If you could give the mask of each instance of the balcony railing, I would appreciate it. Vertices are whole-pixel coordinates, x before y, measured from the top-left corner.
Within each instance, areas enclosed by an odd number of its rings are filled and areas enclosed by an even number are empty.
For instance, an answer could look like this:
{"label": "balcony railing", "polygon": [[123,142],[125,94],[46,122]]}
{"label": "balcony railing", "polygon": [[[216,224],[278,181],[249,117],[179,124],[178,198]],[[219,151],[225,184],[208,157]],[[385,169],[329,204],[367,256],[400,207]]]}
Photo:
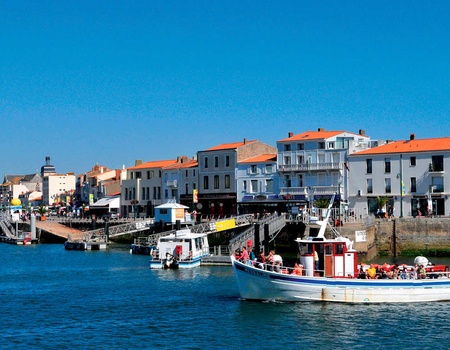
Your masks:
{"label": "balcony railing", "polygon": [[429,172],[442,172],[444,171],[443,166],[443,164],[437,163],[430,163],[429,166]]}
{"label": "balcony railing", "polygon": [[342,170],[344,166],[344,162],[332,162],[330,163],[312,163],[296,164],[282,165],[279,167],[279,171],[313,171],[336,170]]}
{"label": "balcony railing", "polygon": [[171,181],[167,181],[166,184],[167,187],[177,188],[178,186],[178,182],[177,180],[173,180]]}
{"label": "balcony railing", "polygon": [[280,195],[288,195],[286,194],[295,195],[304,195],[309,194],[316,195],[327,194],[338,193],[339,191],[339,187],[337,186],[313,186],[311,187],[281,187],[280,190]]}
{"label": "balcony railing", "polygon": [[439,193],[444,192],[444,186],[442,185],[431,185],[430,188],[430,193]]}

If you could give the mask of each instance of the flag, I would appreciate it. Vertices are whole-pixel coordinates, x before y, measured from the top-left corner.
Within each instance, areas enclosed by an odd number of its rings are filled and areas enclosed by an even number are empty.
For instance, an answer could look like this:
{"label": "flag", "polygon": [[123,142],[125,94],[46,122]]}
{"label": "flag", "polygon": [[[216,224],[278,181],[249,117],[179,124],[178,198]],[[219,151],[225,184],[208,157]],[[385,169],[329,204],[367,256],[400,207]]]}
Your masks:
{"label": "flag", "polygon": [[198,191],[199,190],[195,189],[193,191],[193,203],[198,203]]}
{"label": "flag", "polygon": [[402,191],[401,195],[404,196],[405,194],[405,185],[402,179],[401,188],[401,193]]}

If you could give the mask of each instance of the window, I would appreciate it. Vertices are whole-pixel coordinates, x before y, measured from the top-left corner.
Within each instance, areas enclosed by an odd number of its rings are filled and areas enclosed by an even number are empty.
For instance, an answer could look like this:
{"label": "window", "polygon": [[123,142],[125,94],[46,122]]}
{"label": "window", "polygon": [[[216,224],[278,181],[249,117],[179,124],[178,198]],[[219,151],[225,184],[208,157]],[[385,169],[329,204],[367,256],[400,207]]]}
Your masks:
{"label": "window", "polygon": [[168,189],[165,189],[164,193],[164,197],[165,199],[169,198],[168,195],[169,197],[168,193]]}
{"label": "window", "polygon": [[251,180],[251,192],[253,193],[257,193],[258,191],[258,181],[256,180]]}
{"label": "window", "polygon": [[142,178],[141,177],[141,172],[136,172],[135,174],[135,178],[138,179]]}
{"label": "window", "polygon": [[149,171],[149,179],[150,179],[154,177],[154,170],[150,170],[152,171]]}
{"label": "window", "polygon": [[391,179],[389,178],[385,178],[385,193],[391,193]]}
{"label": "window", "polygon": [[231,184],[230,181],[230,175],[225,175],[225,188],[228,189],[229,189]]}
{"label": "window", "polygon": [[204,168],[208,168],[208,157],[205,157],[204,160]]}
{"label": "window", "polygon": [[284,186],[287,187],[291,187],[291,179],[289,175],[286,175],[284,178]]}
{"label": "window", "polygon": [[251,168],[250,169],[252,174],[256,174],[257,172],[257,165],[251,165]]}
{"label": "window", "polygon": [[196,175],[196,171],[197,170],[193,169],[193,175],[191,176],[195,177]]}
{"label": "window", "polygon": [[321,149],[325,149],[325,142],[318,142],[318,148]]}
{"label": "window", "polygon": [[298,177],[298,185],[299,187],[303,187],[304,186],[303,181],[303,174],[299,174]]}
{"label": "window", "polygon": [[147,179],[148,179],[152,178],[149,176],[151,176],[151,172],[149,171],[146,172]]}
{"label": "window", "polygon": [[416,157],[410,157],[410,166],[416,166]]}
{"label": "window", "polygon": [[158,211],[160,211],[160,214],[167,215],[168,213],[168,209],[164,209],[162,208]]}
{"label": "window", "polygon": [[284,159],[284,165],[290,165],[291,163],[291,157],[289,156],[285,156]]}
{"label": "window", "polygon": [[266,179],[266,192],[273,192],[273,180],[271,179]]}
{"label": "window", "polygon": [[297,158],[297,164],[304,164],[304,156],[302,155],[298,155]]}
{"label": "window", "polygon": [[208,176],[204,176],[203,181],[203,185],[204,189],[209,189],[209,181]]}
{"label": "window", "polygon": [[430,166],[430,171],[444,171],[444,169],[443,156],[432,156],[432,162]]}
{"label": "window", "polygon": [[228,167],[230,166],[230,157],[228,154],[225,158],[225,166]]}
{"label": "window", "polygon": [[304,143],[298,143],[297,145],[297,149],[300,150],[304,150]]}
{"label": "window", "polygon": [[329,150],[330,149],[334,149],[335,147],[335,143],[333,142],[329,142],[328,145]]}
{"label": "window", "polygon": [[366,172],[367,174],[371,174],[372,172],[372,159],[366,159]]}
{"label": "window", "polygon": [[192,187],[195,191],[196,187],[196,183],[194,183],[196,182],[192,183]]}
{"label": "window", "polygon": [[365,191],[369,194],[373,193],[373,190],[372,179],[367,179],[367,188],[366,190],[368,191]]}
{"label": "window", "polygon": [[285,144],[284,147],[284,151],[290,151],[291,149],[291,145],[289,144]]}
{"label": "window", "polygon": [[156,187],[153,187],[153,198],[154,200],[157,199]]}
{"label": "window", "polygon": [[416,184],[416,179],[415,177],[411,177],[410,182],[410,190],[411,192],[415,192],[417,191]]}
{"label": "window", "polygon": [[266,164],[265,167],[265,173],[267,174],[271,174],[273,172],[273,168],[272,164]]}
{"label": "window", "polygon": [[385,173],[390,173],[391,171],[391,162],[390,158],[385,158]]}
{"label": "window", "polygon": [[244,192],[247,192],[247,182],[245,179],[243,182],[243,188]]}
{"label": "window", "polygon": [[185,170],[185,177],[188,177],[188,170]]}
{"label": "window", "polygon": [[214,189],[219,189],[219,177],[220,176],[216,175],[214,177]]}
{"label": "window", "polygon": [[189,185],[187,184],[185,184],[185,194],[188,194],[189,192]]}
{"label": "window", "polygon": [[216,169],[219,165],[219,160],[218,156],[215,156],[214,159],[214,167],[216,167]]}

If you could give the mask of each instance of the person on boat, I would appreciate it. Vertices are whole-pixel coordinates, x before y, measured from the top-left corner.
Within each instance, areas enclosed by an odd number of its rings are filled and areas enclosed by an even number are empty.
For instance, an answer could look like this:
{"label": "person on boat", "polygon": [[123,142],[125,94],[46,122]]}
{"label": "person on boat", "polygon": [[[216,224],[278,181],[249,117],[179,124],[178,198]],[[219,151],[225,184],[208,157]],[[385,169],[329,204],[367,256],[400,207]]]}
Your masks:
{"label": "person on boat", "polygon": [[297,263],[295,263],[294,268],[291,274],[293,275],[297,275],[301,276],[303,273],[303,265],[301,265]]}
{"label": "person on boat", "polygon": [[239,260],[240,261],[244,263],[247,263],[249,259],[248,251],[247,250],[245,246],[243,246],[242,249]]}
{"label": "person on boat", "polygon": [[422,279],[426,279],[426,275],[427,276],[425,267],[422,265],[420,265],[419,272],[419,278]]}
{"label": "person on boat", "polygon": [[266,258],[262,249],[260,253],[260,254],[256,260],[256,261],[253,265],[259,268],[264,269],[264,265],[266,262]]}
{"label": "person on boat", "polygon": [[366,271],[364,271],[364,267],[363,264],[360,264],[359,272],[358,277],[360,279],[365,279],[367,278]]}
{"label": "person on boat", "polygon": [[254,248],[250,248],[252,249],[249,249],[249,259],[252,263],[256,261],[256,257],[254,252]]}
{"label": "person on boat", "polygon": [[319,269],[319,258],[317,250],[315,250],[314,253],[315,269],[317,272]]}
{"label": "person on boat", "polygon": [[271,271],[273,271],[274,265],[274,251],[272,250],[270,250],[269,254],[266,258],[267,264],[269,267]]}
{"label": "person on boat", "polygon": [[372,264],[369,269],[367,271],[367,277],[370,279],[375,279],[377,271],[376,270],[374,266]]}

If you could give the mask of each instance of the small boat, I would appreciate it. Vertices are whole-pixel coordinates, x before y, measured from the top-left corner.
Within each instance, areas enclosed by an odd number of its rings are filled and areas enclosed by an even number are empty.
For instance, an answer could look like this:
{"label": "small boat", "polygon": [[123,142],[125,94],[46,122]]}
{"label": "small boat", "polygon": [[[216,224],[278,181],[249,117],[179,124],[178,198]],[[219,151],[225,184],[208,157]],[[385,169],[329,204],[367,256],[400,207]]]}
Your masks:
{"label": "small boat", "polygon": [[279,264],[254,264],[250,262],[242,262],[231,256],[232,264],[237,281],[239,292],[242,299],[253,300],[291,302],[304,301],[316,301],[354,303],[400,303],[442,301],[450,301],[450,279],[448,275],[448,268],[441,266],[434,267],[428,266],[428,260],[423,257],[416,257],[415,263],[426,268],[426,275],[421,278],[382,278],[378,279],[360,278],[360,270],[363,266],[357,263],[357,252],[352,248],[353,244],[349,239],[339,236],[329,239],[325,238],[325,230],[329,221],[329,214],[334,199],[333,195],[325,219],[317,221],[320,226],[317,236],[300,239],[295,239],[299,246],[301,274],[295,274],[293,267],[286,267]]}
{"label": "small boat", "polygon": [[153,269],[169,268],[173,269],[182,268],[191,268],[200,266],[201,260],[204,257],[209,256],[209,246],[207,236],[205,233],[193,233],[188,229],[182,229],[184,230],[179,230],[172,234],[158,238],[157,248],[150,251],[150,268]]}

